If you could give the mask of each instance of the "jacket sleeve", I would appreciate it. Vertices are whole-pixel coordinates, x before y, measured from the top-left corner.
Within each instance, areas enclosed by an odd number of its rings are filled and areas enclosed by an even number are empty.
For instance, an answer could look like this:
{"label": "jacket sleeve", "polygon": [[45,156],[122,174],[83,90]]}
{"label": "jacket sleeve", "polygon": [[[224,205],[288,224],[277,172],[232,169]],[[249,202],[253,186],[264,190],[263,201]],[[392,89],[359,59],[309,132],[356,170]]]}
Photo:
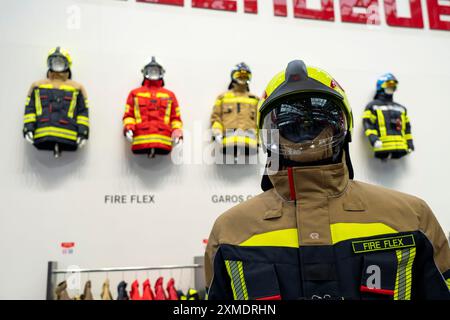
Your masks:
{"label": "jacket sleeve", "polygon": [[419,217],[420,221],[420,229],[426,236],[432,245],[434,261],[441,274],[442,274],[448,288],[450,291],[450,250],[449,243],[440,225],[432,211],[428,205],[424,201],[422,204],[422,215]]}
{"label": "jacket sleeve", "polygon": [[132,93],[130,93],[127,99],[127,101],[125,111],[123,118],[123,127],[124,135],[128,130],[134,131],[135,129],[136,122],[134,108],[134,97]]}
{"label": "jacket sleeve", "polygon": [[172,105],[170,119],[171,126],[172,130],[174,130],[178,129],[182,130],[183,126],[183,125],[181,117],[180,108],[176,97],[173,93],[172,96]]}
{"label": "jacket sleeve", "polygon": [[215,130],[219,131],[223,133],[224,127],[223,128],[222,117],[222,95],[216,99],[210,121],[211,123],[211,127],[213,131]]}
{"label": "jacket sleeve", "polygon": [[206,291],[208,300],[232,300],[233,296],[231,286],[231,281],[226,270],[225,263],[221,253],[220,246],[215,234],[216,231],[214,226],[209,239],[205,254],[205,262],[204,260],[205,269]]}
{"label": "jacket sleeve", "polygon": [[363,115],[363,124],[365,132],[365,134],[368,138],[372,146],[373,146],[375,142],[379,139],[377,127],[377,117],[370,105],[366,107],[366,108]]}
{"label": "jacket sleeve", "polygon": [[77,98],[77,108],[76,106],[77,113],[76,111],[77,116],[76,120],[78,127],[78,133],[80,137],[84,139],[88,139],[89,137],[89,103],[87,98],[87,94],[84,88],[82,87],[81,86],[80,92]]}
{"label": "jacket sleeve", "polygon": [[33,84],[30,89],[26,98],[25,111],[23,123],[24,123],[23,132],[24,136],[29,132],[34,132],[36,128],[37,117],[36,113],[35,100],[35,95],[34,93],[35,85]]}
{"label": "jacket sleeve", "polygon": [[408,146],[408,149],[414,150],[413,138],[411,132],[411,126],[409,117],[407,114],[407,112],[405,112],[405,120],[406,124],[405,133],[405,138],[407,142]]}

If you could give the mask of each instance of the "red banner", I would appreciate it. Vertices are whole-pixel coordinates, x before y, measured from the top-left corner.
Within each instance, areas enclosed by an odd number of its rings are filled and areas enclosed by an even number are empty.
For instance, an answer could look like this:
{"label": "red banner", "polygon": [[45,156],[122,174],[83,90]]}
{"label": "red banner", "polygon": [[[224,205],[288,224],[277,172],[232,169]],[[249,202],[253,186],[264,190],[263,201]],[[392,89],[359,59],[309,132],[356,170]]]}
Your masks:
{"label": "red banner", "polygon": [[379,9],[378,4],[378,0],[340,0],[341,21],[345,22],[358,23],[365,24],[376,25],[380,24]]}

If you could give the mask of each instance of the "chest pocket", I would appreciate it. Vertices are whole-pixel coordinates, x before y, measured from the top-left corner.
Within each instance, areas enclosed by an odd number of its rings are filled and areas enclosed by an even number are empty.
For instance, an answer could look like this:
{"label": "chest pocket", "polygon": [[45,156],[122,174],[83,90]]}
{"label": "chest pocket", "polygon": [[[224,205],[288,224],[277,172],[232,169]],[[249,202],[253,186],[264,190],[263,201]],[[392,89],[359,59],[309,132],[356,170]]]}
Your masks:
{"label": "chest pocket", "polygon": [[225,265],[231,282],[231,286],[233,293],[234,300],[281,300],[280,290],[277,276],[274,264],[236,261],[226,260]]}
{"label": "chest pocket", "polygon": [[361,298],[371,300],[411,300],[412,292],[412,283],[413,269],[416,253],[416,249],[413,235],[403,235],[352,242],[354,253],[362,255],[362,270],[360,290]]}

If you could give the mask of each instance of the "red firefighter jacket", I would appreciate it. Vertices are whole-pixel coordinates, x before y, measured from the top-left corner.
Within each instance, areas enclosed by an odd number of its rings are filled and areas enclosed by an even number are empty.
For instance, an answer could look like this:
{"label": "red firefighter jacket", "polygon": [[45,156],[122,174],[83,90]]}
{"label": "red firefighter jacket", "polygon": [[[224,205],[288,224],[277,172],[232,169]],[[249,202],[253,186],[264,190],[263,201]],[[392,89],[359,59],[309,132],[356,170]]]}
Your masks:
{"label": "red firefighter jacket", "polygon": [[147,153],[149,149],[156,149],[167,153],[171,151],[172,147],[172,133],[176,130],[182,131],[182,122],[180,114],[180,109],[176,97],[174,93],[164,88],[161,80],[155,81],[145,80],[142,87],[132,90],[128,96],[125,113],[123,117],[124,132],[132,130],[134,134],[134,139],[131,150],[135,153]]}

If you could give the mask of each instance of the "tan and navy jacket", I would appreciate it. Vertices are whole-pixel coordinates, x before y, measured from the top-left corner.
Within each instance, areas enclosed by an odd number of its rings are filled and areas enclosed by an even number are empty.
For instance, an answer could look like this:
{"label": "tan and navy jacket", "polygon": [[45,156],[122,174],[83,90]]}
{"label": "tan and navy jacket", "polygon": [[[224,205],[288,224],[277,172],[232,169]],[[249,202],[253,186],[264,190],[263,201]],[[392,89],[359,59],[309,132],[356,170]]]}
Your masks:
{"label": "tan and navy jacket", "polygon": [[439,224],[428,205],[422,200],[406,194],[349,179],[347,167],[342,163],[324,166],[289,168],[270,177],[273,188],[229,210],[216,220],[209,239],[205,259],[206,282],[209,287],[209,299],[263,300],[332,299],[378,299],[399,300],[432,299],[450,299],[450,251],[448,242]]}
{"label": "tan and navy jacket", "polygon": [[363,117],[363,123],[366,134],[372,147],[378,139],[382,142],[382,147],[378,148],[373,148],[375,155],[382,153],[401,153],[405,154],[410,150],[414,150],[413,137],[411,133],[411,127],[410,120],[405,107],[393,101],[392,96],[388,96],[383,94],[378,94],[374,100],[367,105]]}
{"label": "tan and navy jacket", "polygon": [[77,149],[77,138],[89,139],[89,106],[86,91],[82,85],[72,80],[68,79],[68,73],[61,74],[49,72],[49,78],[33,83],[28,93],[25,110],[23,131],[25,136],[28,132],[32,132],[34,136],[34,144],[36,148],[46,150],[53,150],[56,143],[60,145],[60,150],[72,151]]}
{"label": "tan and navy jacket", "polygon": [[211,126],[213,131],[220,131],[224,137],[223,142],[224,146],[240,144],[255,148],[257,147],[257,140],[256,136],[257,128],[257,107],[260,99],[257,96],[245,91],[230,90],[220,95],[216,100],[211,118]]}

